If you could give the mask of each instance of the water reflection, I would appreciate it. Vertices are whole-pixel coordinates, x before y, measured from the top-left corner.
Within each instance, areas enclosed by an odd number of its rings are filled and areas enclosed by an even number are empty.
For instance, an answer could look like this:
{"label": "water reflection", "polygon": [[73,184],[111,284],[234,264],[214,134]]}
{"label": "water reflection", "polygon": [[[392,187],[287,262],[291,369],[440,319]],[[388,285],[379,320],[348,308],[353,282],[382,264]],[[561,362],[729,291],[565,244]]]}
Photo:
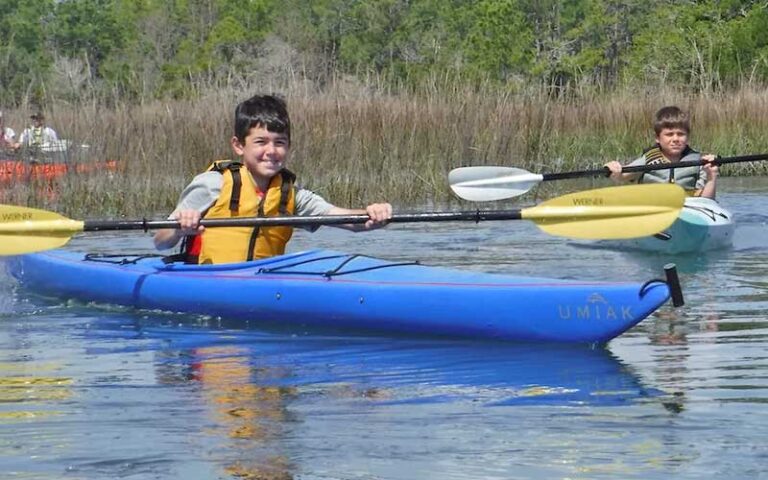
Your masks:
{"label": "water reflection", "polygon": [[[661,393],[643,386],[631,370],[606,349],[563,345],[480,343],[385,338],[300,336],[261,332],[257,330],[217,330],[215,326],[202,327],[199,319],[194,321],[194,329],[184,325],[167,326],[167,318],[154,325],[145,317],[136,333],[144,339],[155,339],[163,348],[158,356],[160,381],[196,381],[222,394],[215,402],[221,405],[228,404],[227,393],[244,394],[255,401],[268,403],[273,397],[288,400],[298,395],[299,390],[311,385],[315,393],[349,396],[379,403],[409,402],[482,401],[489,405],[533,404],[594,405],[622,404]],[[276,410],[269,418],[278,418]]]}
{"label": "water reflection", "polygon": [[284,479],[293,478],[291,465],[288,456],[274,452],[275,446],[283,433],[284,424],[290,422],[289,401],[296,396],[296,388],[271,385],[271,381],[287,373],[267,367],[254,367],[249,356],[251,350],[235,345],[202,345],[196,348],[181,350],[163,350],[158,352],[156,364],[158,383],[162,385],[175,385],[181,383],[194,383],[211,419],[200,423],[212,425],[205,434],[215,437],[225,438],[229,440],[222,448],[227,451],[225,464],[222,468],[227,474],[246,479]]}
{"label": "water reflection", "polygon": [[[156,388],[144,409],[142,422],[166,424],[167,403],[181,394],[184,404],[172,410],[184,424],[186,432],[206,446],[204,461],[219,467],[220,474],[240,478],[281,479],[296,478],[303,466],[296,453],[296,443],[311,441],[314,449],[322,449],[326,435],[341,435],[335,442],[353,441],[345,436],[360,429],[359,420],[379,418],[382,438],[391,441],[412,429],[410,412],[427,410],[436,423],[450,422],[457,409],[471,412],[478,408],[526,409],[532,407],[567,407],[588,414],[595,408],[650,404],[663,405],[675,400],[667,393],[646,385],[634,369],[605,348],[596,349],[559,345],[478,343],[382,338],[301,336],[219,328],[217,322],[175,315],[139,316],[117,312],[105,313],[90,320],[86,329],[76,331],[86,349],[81,355],[116,365],[135,353],[150,354]],[[330,415],[338,432],[318,430],[317,423]],[[124,389],[124,380],[117,376],[103,387]],[[360,455],[372,454],[363,440],[352,449]],[[85,456],[76,463],[82,472],[93,467]],[[88,428],[95,432],[111,426],[96,423]],[[378,418],[376,412],[401,412]],[[99,408],[117,408],[105,402]]]}
{"label": "water reflection", "polygon": [[71,389],[72,379],[67,377],[56,375],[59,369],[55,366],[32,361],[22,361],[16,362],[0,362],[0,419],[0,423],[11,423],[20,419],[31,419],[61,414],[56,408],[57,403],[69,400],[73,394]]}

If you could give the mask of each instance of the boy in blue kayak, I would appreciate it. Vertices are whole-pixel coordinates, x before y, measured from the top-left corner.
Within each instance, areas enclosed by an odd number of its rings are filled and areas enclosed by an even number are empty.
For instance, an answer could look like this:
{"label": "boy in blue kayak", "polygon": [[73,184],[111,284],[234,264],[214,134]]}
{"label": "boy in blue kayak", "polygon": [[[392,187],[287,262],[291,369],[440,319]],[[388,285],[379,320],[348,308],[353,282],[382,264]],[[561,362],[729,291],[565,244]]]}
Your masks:
{"label": "boy in blue kayak", "polygon": [[[646,165],[671,164],[669,169],[640,172],[622,173],[623,165],[617,161],[608,162],[605,166],[611,171],[611,178],[617,182],[660,183],[675,183],[684,188],[689,195],[715,199],[716,193],[716,182],[719,172],[718,166],[713,163],[715,155],[702,155],[689,147],[688,140],[690,129],[690,122],[688,114],[675,106],[666,106],[656,112],[653,125],[656,136],[654,145],[643,152],[642,156],[632,162],[627,166]],[[703,161],[707,162],[700,166],[674,168],[674,163],[682,161]]]}
{"label": "boy in blue kayak", "polygon": [[[160,229],[154,236],[155,247],[161,250],[171,248],[184,238],[180,258],[188,263],[213,264],[238,262],[283,254],[294,229],[288,226],[230,227],[205,228],[199,224],[201,219],[293,215],[301,216],[367,214],[371,219],[363,224],[337,225],[352,231],[371,230],[385,225],[392,215],[392,206],[388,203],[374,203],[361,210],[340,208],[329,203],[320,196],[295,184],[295,176],[284,167],[288,161],[291,142],[290,120],[285,102],[281,98],[270,95],[257,95],[240,103],[235,110],[234,135],[230,140],[231,147],[238,160],[215,161],[204,173],[197,175],[183,191],[175,209],[169,217],[179,221],[180,229]],[[317,230],[317,226],[308,229]]]}

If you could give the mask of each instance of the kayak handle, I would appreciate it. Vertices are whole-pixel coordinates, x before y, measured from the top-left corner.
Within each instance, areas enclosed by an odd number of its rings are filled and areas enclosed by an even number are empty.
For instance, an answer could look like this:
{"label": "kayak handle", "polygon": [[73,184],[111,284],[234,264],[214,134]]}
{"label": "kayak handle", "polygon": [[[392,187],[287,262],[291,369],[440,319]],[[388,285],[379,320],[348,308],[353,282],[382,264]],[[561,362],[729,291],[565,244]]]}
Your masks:
{"label": "kayak handle", "polygon": [[677,273],[677,268],[675,264],[670,263],[663,266],[665,274],[666,280],[656,279],[651,279],[643,284],[640,289],[640,297],[642,298],[646,293],[648,288],[653,285],[661,283],[667,285],[670,292],[670,296],[674,307],[679,307],[685,304],[681,287]]}
{"label": "kayak handle", "polygon": [[677,272],[677,268],[674,263],[670,263],[663,266],[666,278],[666,282],[669,287],[673,304],[673,306],[678,307],[685,305],[682,290]]}

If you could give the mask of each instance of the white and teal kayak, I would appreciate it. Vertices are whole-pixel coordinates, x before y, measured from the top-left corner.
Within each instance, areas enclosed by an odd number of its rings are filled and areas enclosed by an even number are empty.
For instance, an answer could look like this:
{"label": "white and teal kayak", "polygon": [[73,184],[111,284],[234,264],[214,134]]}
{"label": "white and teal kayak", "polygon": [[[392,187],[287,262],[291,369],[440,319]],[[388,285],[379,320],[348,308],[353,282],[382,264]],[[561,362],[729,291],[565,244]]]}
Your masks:
{"label": "white and teal kayak", "polygon": [[[603,247],[645,251],[667,254],[692,253],[731,247],[735,228],[732,214],[712,199],[697,197],[688,197],[676,220],[667,229],[652,236],[640,236],[626,240],[619,237],[588,243],[589,247]],[[519,168],[490,166],[456,168],[450,172],[449,179],[452,190],[461,198],[473,201],[496,201],[522,195],[541,182],[591,176],[610,176],[610,170],[606,167],[590,170],[541,174],[535,174]],[[768,159],[768,155],[753,155],[729,158],[719,158],[714,162],[718,165],[729,163],[762,160]],[[670,164],[627,166],[622,172],[643,172],[671,168]],[[704,165],[703,159],[676,163],[675,167]],[[625,222],[626,228],[637,228],[637,222]]]}
{"label": "white and teal kayak", "polygon": [[609,240],[597,242],[600,246],[605,246],[669,254],[693,253],[731,248],[735,226],[732,213],[712,199],[699,197],[690,197],[685,200],[685,206],[681,211],[678,219],[667,229],[657,235],[625,240]]}

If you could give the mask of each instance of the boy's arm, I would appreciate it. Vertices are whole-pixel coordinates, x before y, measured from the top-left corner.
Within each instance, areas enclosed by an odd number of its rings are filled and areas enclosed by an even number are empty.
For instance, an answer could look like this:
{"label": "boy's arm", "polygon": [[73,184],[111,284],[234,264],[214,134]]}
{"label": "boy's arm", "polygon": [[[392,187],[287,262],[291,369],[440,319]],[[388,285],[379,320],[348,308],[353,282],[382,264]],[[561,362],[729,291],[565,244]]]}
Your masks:
{"label": "boy's arm", "polygon": [[375,203],[367,206],[365,209],[347,209],[338,207],[334,207],[327,213],[330,215],[345,215],[366,214],[371,218],[363,224],[353,224],[333,225],[337,227],[352,231],[362,231],[371,230],[383,227],[392,216],[392,206],[388,203]]}
{"label": "boy's arm", "polygon": [[153,238],[155,246],[158,250],[171,249],[185,236],[203,233],[204,228],[197,225],[203,213],[209,209],[218,198],[223,182],[223,176],[217,172],[206,172],[195,177],[183,191],[174,211],[168,218],[179,220],[181,229],[161,229],[156,232]]}
{"label": "boy's arm", "polygon": [[[367,214],[372,219],[364,224],[355,224],[333,225],[334,227],[341,228],[352,231],[363,231],[383,227],[392,215],[392,208],[390,204],[386,203],[374,204],[370,205],[364,209],[349,209],[338,207],[329,203],[322,197],[309,190],[297,187],[295,198],[296,205],[295,214],[299,216],[334,215],[346,215]],[[312,232],[317,230],[318,226],[306,228]]]}
{"label": "boy's arm", "polygon": [[[603,165],[611,171],[610,178],[618,183],[623,183],[635,181],[643,174],[640,172],[622,173],[624,165],[617,161],[611,161]],[[641,156],[630,163],[626,166],[645,165],[645,157]]]}
{"label": "boy's arm", "polygon": [[204,227],[199,225],[201,215],[199,211],[192,209],[187,209],[173,212],[169,217],[171,219],[179,220],[180,228],[176,229],[162,229],[157,231],[153,238],[156,249],[163,250],[173,248],[184,236],[200,234],[204,231]]}
{"label": "boy's arm", "polygon": [[[699,180],[699,184],[703,184],[700,189],[698,195],[699,196],[707,198],[715,199],[716,195],[716,188],[717,178],[719,175],[719,169],[718,165],[711,163],[716,159],[716,155],[711,154],[701,156],[702,161],[708,162],[701,167],[702,172]],[[697,190],[700,188],[697,184]]]}

